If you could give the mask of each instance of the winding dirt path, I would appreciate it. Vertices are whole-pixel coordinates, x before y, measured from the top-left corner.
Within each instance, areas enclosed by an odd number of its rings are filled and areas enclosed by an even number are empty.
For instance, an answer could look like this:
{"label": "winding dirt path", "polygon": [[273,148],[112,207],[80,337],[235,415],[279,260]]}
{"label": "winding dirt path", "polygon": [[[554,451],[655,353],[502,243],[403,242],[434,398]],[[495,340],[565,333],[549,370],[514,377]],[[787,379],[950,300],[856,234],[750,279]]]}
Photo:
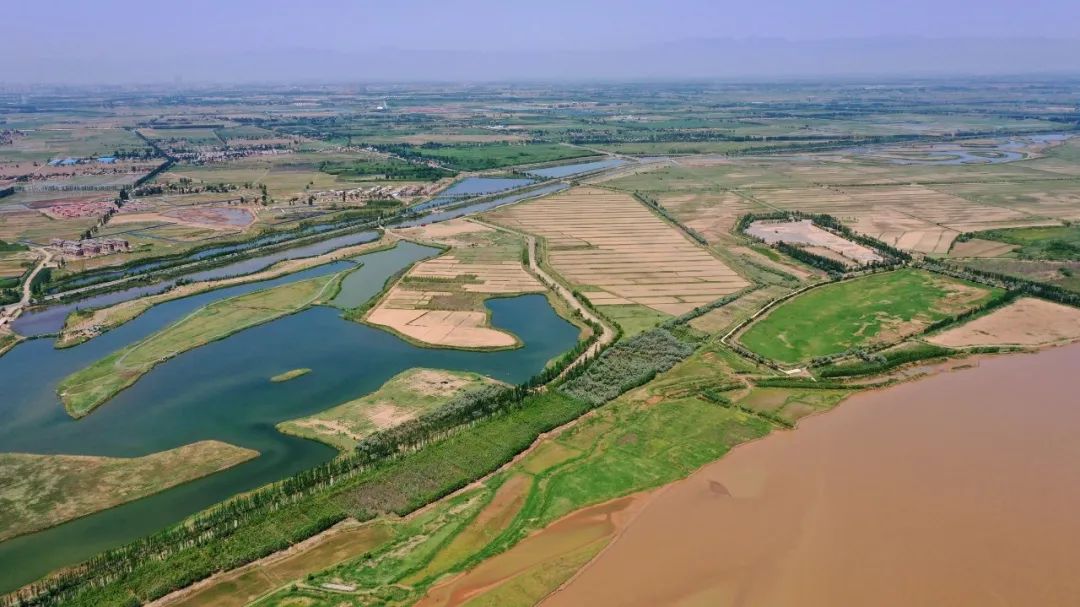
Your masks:
{"label": "winding dirt path", "polygon": [[533,235],[476,219],[471,217],[470,221],[498,230],[517,235],[525,239],[527,244],[529,270],[546,286],[554,292],[585,319],[600,326],[601,332],[599,339],[588,348],[559,375],[560,378],[573,369],[599,353],[604,348],[612,343],[617,335],[614,329],[601,317],[593,312],[582,302],[577,299],[569,288],[546,272],[539,264],[536,239]]}
{"label": "winding dirt path", "polygon": [[29,306],[32,296],[32,284],[37,275],[52,261],[53,253],[47,249],[41,248],[36,250],[41,251],[44,255],[37,265],[32,271],[23,284],[23,293],[20,301],[6,306],[0,310],[0,327],[4,327],[9,323],[15,320],[22,311]]}

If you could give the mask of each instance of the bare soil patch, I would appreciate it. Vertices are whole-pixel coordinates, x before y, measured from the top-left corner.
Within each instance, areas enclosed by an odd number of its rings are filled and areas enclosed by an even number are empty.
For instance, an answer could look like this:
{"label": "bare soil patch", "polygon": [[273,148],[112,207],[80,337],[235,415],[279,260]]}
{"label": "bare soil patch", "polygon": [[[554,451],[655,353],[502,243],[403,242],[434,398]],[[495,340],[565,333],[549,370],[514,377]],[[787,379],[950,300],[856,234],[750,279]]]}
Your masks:
{"label": "bare soil patch", "polygon": [[1005,243],[974,238],[969,240],[954,242],[949,253],[949,257],[998,257],[1006,254],[1017,248],[1017,246]]}
{"label": "bare soil patch", "polygon": [[964,347],[990,345],[1015,345],[1032,347],[1064,343],[1080,339],[1080,309],[1034,298],[1023,298],[1003,308],[959,326],[943,332],[930,338],[930,342],[949,347]]}
{"label": "bare soil patch", "polygon": [[867,247],[848,240],[819,227],[809,220],[779,222],[755,221],[747,227],[746,232],[771,244],[782,242],[790,244],[806,245],[819,254],[830,252],[835,255],[844,263],[853,264],[864,264],[882,261],[882,257]]}
{"label": "bare soil patch", "polygon": [[582,187],[496,212],[491,215],[492,220],[545,238],[550,263],[562,276],[575,285],[590,285],[586,296],[596,305],[640,304],[670,314],[677,315],[746,287],[748,283],[732,269],[701,247],[693,243],[679,230],[659,218],[629,195],[596,188]]}

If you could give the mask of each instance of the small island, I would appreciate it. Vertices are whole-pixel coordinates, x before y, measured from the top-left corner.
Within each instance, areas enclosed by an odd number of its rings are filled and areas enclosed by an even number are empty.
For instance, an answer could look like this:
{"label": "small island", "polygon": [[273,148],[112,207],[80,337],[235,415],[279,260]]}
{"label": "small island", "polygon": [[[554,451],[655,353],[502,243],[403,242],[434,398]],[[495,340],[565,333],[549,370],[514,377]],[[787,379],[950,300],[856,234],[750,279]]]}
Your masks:
{"label": "small island", "polygon": [[310,373],[313,370],[309,368],[298,368],[274,376],[270,378],[270,381],[276,383],[285,382]]}

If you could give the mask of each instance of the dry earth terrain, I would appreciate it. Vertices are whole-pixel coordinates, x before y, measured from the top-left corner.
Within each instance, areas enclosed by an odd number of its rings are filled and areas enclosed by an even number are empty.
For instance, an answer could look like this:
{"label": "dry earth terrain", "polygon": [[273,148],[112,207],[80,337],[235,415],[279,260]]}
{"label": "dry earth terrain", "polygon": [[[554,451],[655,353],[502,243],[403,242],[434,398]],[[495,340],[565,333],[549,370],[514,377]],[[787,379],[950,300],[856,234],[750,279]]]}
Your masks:
{"label": "dry earth terrain", "polygon": [[959,347],[1001,345],[1015,345],[1032,347],[1064,343],[1080,339],[1080,309],[1034,298],[1023,298],[1005,307],[957,327],[952,328],[930,338],[930,342],[949,347]]}
{"label": "dry earth terrain", "polygon": [[821,248],[840,256],[841,260],[849,264],[864,264],[882,261],[882,257],[869,248],[847,240],[817,226],[810,220],[777,222],[756,221],[746,228],[746,232],[763,240],[769,244],[781,243],[808,245],[811,249]]}
{"label": "dry earth terrain", "polygon": [[491,220],[540,236],[544,239],[550,265],[595,305],[642,305],[667,314],[680,314],[746,287],[748,282],[706,250],[690,241],[676,228],[662,220],[628,194],[593,188],[576,188],[569,191],[492,213]]}
{"label": "dry earth terrain", "polygon": [[454,220],[447,223],[401,231],[403,237],[436,242],[452,249],[438,258],[418,263],[365,315],[365,321],[394,331],[421,344],[462,348],[509,348],[519,346],[518,339],[509,333],[490,326],[488,310],[483,305],[484,300],[494,296],[544,292],[544,286],[521,265],[523,243],[517,236],[464,220]]}
{"label": "dry earth terrain", "polygon": [[414,368],[401,373],[390,379],[377,391],[310,416],[278,424],[278,429],[286,433],[324,442],[344,451],[352,450],[360,439],[377,431],[392,427],[448,402],[453,397],[466,392],[470,392],[499,382],[485,376],[473,373],[420,368]]}

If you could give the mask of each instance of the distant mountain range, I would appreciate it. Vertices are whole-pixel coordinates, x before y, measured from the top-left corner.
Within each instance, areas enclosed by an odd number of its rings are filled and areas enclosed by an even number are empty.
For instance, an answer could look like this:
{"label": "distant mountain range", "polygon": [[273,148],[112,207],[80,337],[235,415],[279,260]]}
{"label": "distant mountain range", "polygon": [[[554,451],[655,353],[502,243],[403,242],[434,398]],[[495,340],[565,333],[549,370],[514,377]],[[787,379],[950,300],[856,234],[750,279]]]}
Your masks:
{"label": "distant mountain range", "polygon": [[583,79],[686,79],[697,78],[768,79],[798,77],[987,75],[1025,75],[1080,74],[1080,39],[1012,38],[1008,39],[976,38],[937,39],[905,37],[901,38],[858,38],[800,41],[767,38],[694,40],[630,49],[579,51],[455,51],[385,48],[359,52],[344,52],[295,48],[253,52],[211,53],[170,48],[142,49],[137,53],[93,52],[47,57],[21,56],[0,66],[0,82],[168,82],[180,77],[185,81],[469,81]]}

